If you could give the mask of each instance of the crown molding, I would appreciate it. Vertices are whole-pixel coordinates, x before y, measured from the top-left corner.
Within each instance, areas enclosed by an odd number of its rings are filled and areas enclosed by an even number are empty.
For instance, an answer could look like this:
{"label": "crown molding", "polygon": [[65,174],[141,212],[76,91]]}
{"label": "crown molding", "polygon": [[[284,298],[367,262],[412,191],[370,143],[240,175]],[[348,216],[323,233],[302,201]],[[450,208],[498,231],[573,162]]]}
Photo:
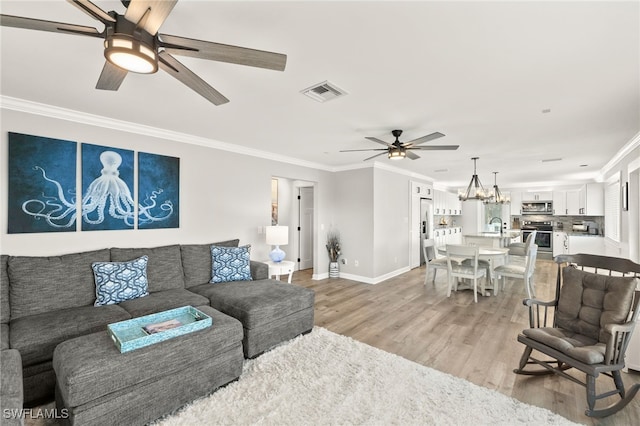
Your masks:
{"label": "crown molding", "polygon": [[210,148],[289,164],[323,171],[334,172],[334,167],[319,163],[306,161],[291,157],[232,144],[212,139],[136,123],[87,113],[60,107],[2,95],[0,95],[0,108],[20,112],[43,116],[87,125],[115,130],[178,142],[202,146]]}
{"label": "crown molding", "polygon": [[615,166],[624,158],[637,148],[640,147],[640,131],[612,157],[610,161],[605,164],[600,171],[600,181],[603,181],[608,172]]}

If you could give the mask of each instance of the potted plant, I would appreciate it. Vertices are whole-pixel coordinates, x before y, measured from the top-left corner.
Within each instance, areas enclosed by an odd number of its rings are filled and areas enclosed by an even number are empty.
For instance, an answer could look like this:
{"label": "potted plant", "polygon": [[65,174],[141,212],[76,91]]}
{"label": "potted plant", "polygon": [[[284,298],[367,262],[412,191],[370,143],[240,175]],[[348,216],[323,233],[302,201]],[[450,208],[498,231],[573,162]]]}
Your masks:
{"label": "potted plant", "polygon": [[339,278],[339,265],[338,260],[341,253],[341,249],[340,236],[337,231],[333,230],[327,234],[327,242],[326,246],[330,262],[329,265],[329,278]]}

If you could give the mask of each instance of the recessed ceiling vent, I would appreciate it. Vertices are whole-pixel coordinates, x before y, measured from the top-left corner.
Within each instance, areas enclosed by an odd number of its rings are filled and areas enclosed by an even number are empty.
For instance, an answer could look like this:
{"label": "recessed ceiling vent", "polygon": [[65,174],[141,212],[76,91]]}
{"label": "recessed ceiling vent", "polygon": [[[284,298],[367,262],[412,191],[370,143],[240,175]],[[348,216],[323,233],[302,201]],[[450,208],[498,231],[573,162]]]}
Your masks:
{"label": "recessed ceiling vent", "polygon": [[324,82],[314,85],[301,91],[305,95],[319,102],[324,102],[343,96],[347,94],[347,92],[328,81],[324,81]]}

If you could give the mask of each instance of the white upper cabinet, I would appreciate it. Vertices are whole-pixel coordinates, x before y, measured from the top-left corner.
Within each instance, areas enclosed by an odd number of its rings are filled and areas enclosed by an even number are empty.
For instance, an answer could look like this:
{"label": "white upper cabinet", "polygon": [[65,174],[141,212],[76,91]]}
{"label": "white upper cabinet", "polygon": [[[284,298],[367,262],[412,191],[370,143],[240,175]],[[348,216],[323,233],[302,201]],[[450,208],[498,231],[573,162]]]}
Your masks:
{"label": "white upper cabinet", "polygon": [[604,187],[602,183],[590,183],[586,185],[585,193],[586,191],[586,203],[585,210],[584,214],[591,216],[604,216]]}
{"label": "white upper cabinet", "polygon": [[581,210],[580,199],[580,190],[571,190],[566,192],[566,204],[567,214],[572,216],[579,215]]}
{"label": "white upper cabinet", "polygon": [[434,193],[434,215],[461,215],[462,205],[461,201],[458,198],[457,194],[452,193],[448,192],[435,190]]}
{"label": "white upper cabinet", "polygon": [[522,195],[522,200],[520,201],[548,201],[552,200],[552,192],[548,191],[542,191],[540,192],[523,192]]}
{"label": "white upper cabinet", "polygon": [[568,215],[567,208],[567,191],[553,191],[552,195],[553,209],[553,215]]}
{"label": "white upper cabinet", "polygon": [[414,196],[418,196],[422,198],[426,198],[431,199],[433,198],[433,187],[429,184],[411,181],[411,191]]}

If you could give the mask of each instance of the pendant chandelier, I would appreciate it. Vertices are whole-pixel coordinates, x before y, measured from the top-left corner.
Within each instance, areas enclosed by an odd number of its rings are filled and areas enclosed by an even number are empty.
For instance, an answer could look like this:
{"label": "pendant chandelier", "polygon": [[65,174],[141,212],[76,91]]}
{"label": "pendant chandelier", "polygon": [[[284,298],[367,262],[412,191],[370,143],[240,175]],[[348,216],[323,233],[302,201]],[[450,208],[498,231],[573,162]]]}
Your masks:
{"label": "pendant chandelier", "polygon": [[459,200],[463,201],[470,200],[479,200],[483,201],[491,197],[489,196],[486,191],[482,185],[477,175],[476,170],[476,162],[479,157],[473,157],[471,158],[474,162],[474,170],[473,175],[469,184],[465,192],[459,193]]}
{"label": "pendant chandelier", "polygon": [[497,183],[497,176],[498,172],[494,172],[494,180],[493,191],[490,195],[490,198],[484,201],[486,205],[487,204],[510,204],[510,197],[503,195],[499,189]]}

